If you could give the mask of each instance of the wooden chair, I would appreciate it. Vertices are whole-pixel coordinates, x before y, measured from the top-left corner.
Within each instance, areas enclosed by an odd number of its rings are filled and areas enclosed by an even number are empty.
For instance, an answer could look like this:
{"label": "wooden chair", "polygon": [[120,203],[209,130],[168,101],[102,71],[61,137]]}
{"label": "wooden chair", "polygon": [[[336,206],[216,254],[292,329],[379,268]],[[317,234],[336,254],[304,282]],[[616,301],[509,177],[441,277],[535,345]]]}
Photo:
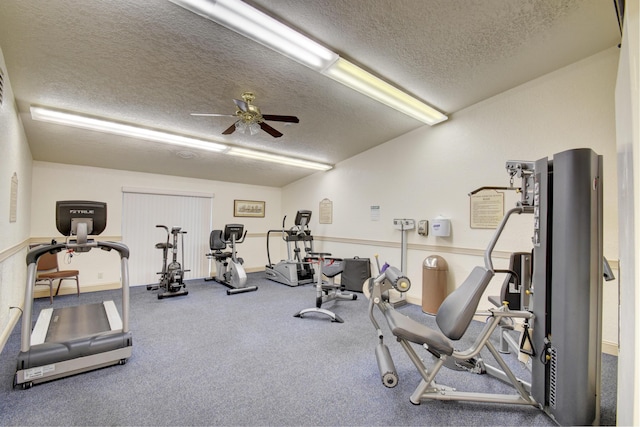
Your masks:
{"label": "wooden chair", "polygon": [[59,270],[57,254],[52,254],[47,252],[38,259],[36,281],[36,285],[42,285],[47,284],[50,289],[50,302],[53,303],[53,280],[59,280],[55,294],[57,296],[62,282],[63,280],[70,279],[76,281],[77,293],[79,297],[80,291],[78,274],[79,276],[79,270]]}

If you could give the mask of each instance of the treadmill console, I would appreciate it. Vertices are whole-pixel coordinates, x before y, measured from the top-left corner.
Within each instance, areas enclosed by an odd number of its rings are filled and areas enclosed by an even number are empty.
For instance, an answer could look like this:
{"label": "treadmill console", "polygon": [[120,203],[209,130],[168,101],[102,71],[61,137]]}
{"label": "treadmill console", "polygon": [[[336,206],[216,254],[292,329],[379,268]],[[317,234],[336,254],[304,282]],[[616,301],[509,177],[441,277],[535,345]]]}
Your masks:
{"label": "treadmill console", "polygon": [[65,236],[78,235],[78,224],[86,224],[87,235],[98,235],[102,233],[106,227],[107,211],[106,203],[102,202],[88,201],[56,201],[56,226],[59,232]]}

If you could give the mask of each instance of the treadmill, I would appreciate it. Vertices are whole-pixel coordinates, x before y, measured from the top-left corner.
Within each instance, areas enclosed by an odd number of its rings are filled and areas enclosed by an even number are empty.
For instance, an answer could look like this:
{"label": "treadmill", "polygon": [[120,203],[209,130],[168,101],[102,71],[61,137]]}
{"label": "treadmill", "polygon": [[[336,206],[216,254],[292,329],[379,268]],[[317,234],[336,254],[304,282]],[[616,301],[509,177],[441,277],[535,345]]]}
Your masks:
{"label": "treadmill", "polygon": [[[88,235],[99,235],[106,228],[106,203],[89,201],[57,201],[56,206],[56,227],[62,235],[76,237],[65,242],[38,246],[29,251],[26,258],[28,269],[21,332],[21,346],[13,385],[25,389],[37,384],[113,365],[124,364],[132,353],[132,335],[129,329],[129,285],[128,268],[129,248],[122,243],[97,241],[87,238]],[[88,252],[96,247],[106,251],[116,251],[120,255],[122,290],[121,319],[114,301],[59,308],[48,308],[41,311],[32,330],[33,296],[38,259],[47,252],[55,254],[63,250],[72,250],[76,252]]]}

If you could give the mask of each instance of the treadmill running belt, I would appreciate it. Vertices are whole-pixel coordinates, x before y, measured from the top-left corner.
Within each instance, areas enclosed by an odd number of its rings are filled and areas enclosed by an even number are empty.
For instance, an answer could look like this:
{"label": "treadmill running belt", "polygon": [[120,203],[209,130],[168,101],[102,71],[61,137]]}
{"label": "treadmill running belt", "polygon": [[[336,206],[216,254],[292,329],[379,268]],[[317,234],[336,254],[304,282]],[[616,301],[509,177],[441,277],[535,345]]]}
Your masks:
{"label": "treadmill running belt", "polygon": [[55,309],[52,315],[50,324],[46,335],[45,342],[63,342],[75,339],[94,335],[111,330],[103,303],[89,304]]}

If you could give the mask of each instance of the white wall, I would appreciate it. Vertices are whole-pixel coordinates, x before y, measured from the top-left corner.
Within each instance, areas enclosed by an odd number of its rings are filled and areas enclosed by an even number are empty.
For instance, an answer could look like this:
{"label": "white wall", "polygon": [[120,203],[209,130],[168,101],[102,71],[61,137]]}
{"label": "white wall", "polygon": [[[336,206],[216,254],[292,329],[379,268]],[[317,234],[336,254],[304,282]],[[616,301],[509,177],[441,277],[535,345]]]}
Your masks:
{"label": "white wall", "polygon": [[[15,105],[9,77],[7,73],[1,49],[0,51],[0,69],[4,75],[3,96],[4,101],[0,106],[0,246],[0,350],[4,344],[7,333],[19,317],[21,311],[9,307],[22,307],[26,277],[25,259],[26,247],[30,233],[31,191],[31,153]],[[10,222],[11,180],[14,172],[18,179],[17,206],[17,217],[15,222]]]}
{"label": "white wall", "polygon": [[[158,189],[163,191],[213,193],[213,228],[223,228],[226,223],[243,223],[248,233],[246,241],[237,247],[239,255],[244,259],[246,271],[262,271],[266,262],[266,230],[281,227],[281,189],[277,188],[159,175],[35,161],[33,165],[32,237],[40,241],[62,238],[55,228],[55,202],[59,200],[96,200],[106,202],[108,213],[107,227],[100,237],[106,240],[121,240],[122,187],[132,187]],[[118,256],[98,251],[92,251],[75,257],[70,261],[80,272],[82,288],[119,282]],[[233,199],[257,200],[266,201],[265,218],[233,218]],[[280,256],[278,245],[274,249],[276,256]],[[188,233],[184,244],[188,246]],[[98,272],[104,273],[98,279]],[[160,264],[160,253],[157,258]]]}
{"label": "white wall", "polygon": [[616,122],[617,126],[618,172],[621,184],[619,188],[620,254],[620,335],[621,343],[618,364],[618,406],[617,421],[619,425],[640,425],[640,352],[637,347],[640,342],[640,316],[636,314],[640,303],[640,293],[637,289],[640,278],[640,226],[637,219],[640,218],[638,192],[640,185],[640,27],[639,23],[640,9],[637,0],[627,2],[625,17],[623,40],[616,89]]}
{"label": "white wall", "polygon": [[[284,187],[282,213],[293,213],[298,209],[311,209],[314,213],[311,223],[312,231],[321,241],[321,249],[342,257],[355,256],[372,258],[378,252],[382,261],[400,266],[400,231],[394,230],[393,218],[432,219],[440,214],[452,220],[452,236],[447,238],[419,236],[414,230],[408,234],[407,274],[414,283],[408,295],[409,301],[421,303],[422,262],[428,255],[441,254],[449,264],[449,289],[461,283],[475,265],[483,264],[482,253],[492,234],[492,230],[471,229],[469,225],[469,192],[484,185],[504,186],[510,184],[505,168],[506,160],[536,160],[567,149],[589,147],[604,157],[604,254],[617,267],[618,252],[617,193],[614,94],[619,49],[612,48],[579,62],[456,113],[448,121],[433,127],[425,126],[340,163],[331,171],[317,174]],[[531,249],[532,217],[522,216],[506,229],[504,237],[496,248],[503,257],[507,252]],[[605,302],[604,341],[617,344],[617,282],[604,282]],[[318,224],[318,205],[324,197],[333,201],[333,224]],[[497,295],[503,277],[496,277],[487,294]],[[372,221],[370,213],[371,205],[381,206],[380,221]],[[505,209],[513,207],[516,199],[514,192],[505,194]],[[506,259],[499,258],[494,262],[497,269],[506,267]]]}

